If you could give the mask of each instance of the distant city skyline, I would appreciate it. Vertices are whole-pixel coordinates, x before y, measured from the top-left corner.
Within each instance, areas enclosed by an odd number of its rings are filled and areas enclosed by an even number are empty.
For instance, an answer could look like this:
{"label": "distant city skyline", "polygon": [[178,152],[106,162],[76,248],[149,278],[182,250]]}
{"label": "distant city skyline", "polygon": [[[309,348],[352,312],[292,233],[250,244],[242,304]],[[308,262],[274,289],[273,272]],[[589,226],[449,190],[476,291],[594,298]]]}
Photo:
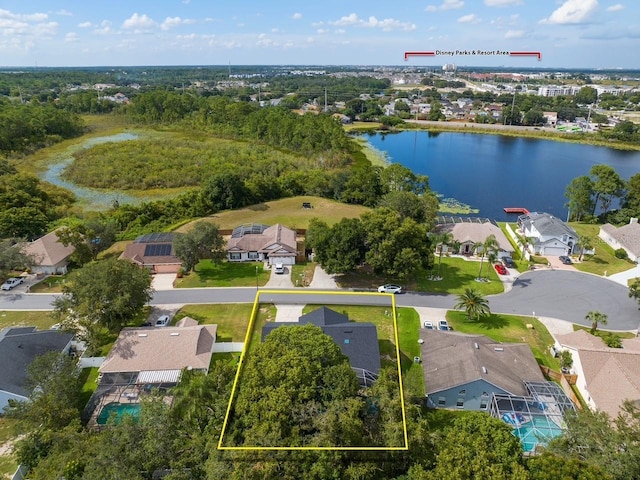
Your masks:
{"label": "distant city skyline", "polygon": [[[159,0],[155,2],[93,1],[89,2],[33,0],[29,1],[5,0],[0,12],[0,66],[73,66],[194,65],[430,65],[450,63],[485,67],[638,69],[640,44],[640,4],[629,0],[565,0],[536,2],[532,0],[428,0],[417,2],[326,1],[320,2],[214,2],[202,0]],[[493,54],[477,55],[479,50],[485,52],[540,51],[543,59]],[[403,60],[406,51],[454,52],[425,58],[415,57]],[[468,56],[454,53],[467,50]]]}

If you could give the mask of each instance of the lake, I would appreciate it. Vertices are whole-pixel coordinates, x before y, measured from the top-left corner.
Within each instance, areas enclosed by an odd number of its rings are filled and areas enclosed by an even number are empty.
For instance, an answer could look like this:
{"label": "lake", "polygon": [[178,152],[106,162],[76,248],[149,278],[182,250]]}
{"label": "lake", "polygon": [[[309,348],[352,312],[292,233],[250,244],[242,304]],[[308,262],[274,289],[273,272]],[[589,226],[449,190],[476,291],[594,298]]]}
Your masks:
{"label": "lake", "polygon": [[640,171],[640,151],[624,151],[595,146],[535,139],[483,134],[448,132],[408,132],[368,134],[364,136],[373,147],[386,153],[390,161],[404,165],[416,173],[429,175],[430,188],[445,198],[452,198],[480,211],[476,215],[503,221],[515,219],[514,215],[508,215],[503,211],[503,207],[523,207],[531,211],[545,211],[565,220],[567,216],[566,200],[564,193],[567,185],[576,177],[588,174],[591,166],[602,163],[610,165],[625,179]]}

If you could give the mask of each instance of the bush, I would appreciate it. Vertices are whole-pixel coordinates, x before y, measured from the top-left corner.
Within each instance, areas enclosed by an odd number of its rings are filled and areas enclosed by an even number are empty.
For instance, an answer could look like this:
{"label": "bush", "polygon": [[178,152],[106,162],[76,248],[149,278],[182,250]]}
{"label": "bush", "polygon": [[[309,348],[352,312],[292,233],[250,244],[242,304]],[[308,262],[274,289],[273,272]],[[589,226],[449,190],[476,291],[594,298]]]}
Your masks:
{"label": "bush", "polygon": [[606,345],[611,348],[622,348],[622,345],[620,336],[614,334],[608,333],[610,334],[603,335],[602,338]]}
{"label": "bush", "polygon": [[628,258],[628,254],[627,253],[623,248],[618,248],[620,249],[616,249],[614,253],[615,257],[619,259],[626,259]]}

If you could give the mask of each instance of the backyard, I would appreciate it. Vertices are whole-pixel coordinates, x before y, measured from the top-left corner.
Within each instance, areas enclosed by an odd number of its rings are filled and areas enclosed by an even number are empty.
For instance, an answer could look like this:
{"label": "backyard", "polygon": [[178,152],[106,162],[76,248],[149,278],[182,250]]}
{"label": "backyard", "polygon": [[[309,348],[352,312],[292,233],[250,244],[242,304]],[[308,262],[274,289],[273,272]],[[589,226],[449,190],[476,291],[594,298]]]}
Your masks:
{"label": "backyard", "polygon": [[[469,320],[464,311],[448,311],[446,318],[455,331],[470,334],[480,334],[502,343],[528,343],[538,363],[559,371],[559,361],[550,354],[550,348],[554,343],[552,336],[541,322],[535,318],[512,315],[492,314],[477,321]],[[529,324],[534,328],[527,328]]]}

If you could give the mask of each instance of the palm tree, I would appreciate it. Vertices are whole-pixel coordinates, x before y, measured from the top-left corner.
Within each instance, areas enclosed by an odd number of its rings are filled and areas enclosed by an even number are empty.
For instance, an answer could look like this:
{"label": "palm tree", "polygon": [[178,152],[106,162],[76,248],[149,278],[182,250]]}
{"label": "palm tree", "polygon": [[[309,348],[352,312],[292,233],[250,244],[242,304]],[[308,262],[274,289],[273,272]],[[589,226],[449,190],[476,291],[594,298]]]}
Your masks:
{"label": "palm tree", "polygon": [[482,316],[490,315],[489,301],[477,290],[470,288],[466,288],[464,294],[458,295],[458,303],[453,307],[457,309],[465,309],[468,319],[477,321]]}
{"label": "palm tree", "polygon": [[483,261],[485,256],[489,252],[498,250],[499,246],[498,242],[495,236],[492,234],[486,238],[484,242],[480,243],[478,242],[473,245],[474,249],[482,248],[482,252],[479,272],[478,279],[482,279],[482,273]]}
{"label": "palm tree", "polygon": [[590,237],[584,236],[579,239],[578,244],[580,248],[579,262],[580,261],[582,261],[584,254],[585,250],[591,250],[593,249],[593,245],[592,238]]}
{"label": "palm tree", "polygon": [[590,321],[592,325],[591,329],[592,333],[596,333],[599,324],[604,325],[608,325],[608,316],[604,313],[597,311],[589,311],[585,317],[585,319]]}
{"label": "palm tree", "polygon": [[497,259],[497,252],[493,250],[490,250],[487,254],[488,267],[486,273],[485,277],[488,279],[489,274],[491,265],[494,265]]}
{"label": "palm tree", "polygon": [[437,251],[438,244],[440,246],[439,253],[438,269],[437,274],[437,278],[440,279],[441,258],[442,258],[444,246],[450,245],[453,241],[453,235],[449,232],[442,232],[433,236],[433,240]]}

